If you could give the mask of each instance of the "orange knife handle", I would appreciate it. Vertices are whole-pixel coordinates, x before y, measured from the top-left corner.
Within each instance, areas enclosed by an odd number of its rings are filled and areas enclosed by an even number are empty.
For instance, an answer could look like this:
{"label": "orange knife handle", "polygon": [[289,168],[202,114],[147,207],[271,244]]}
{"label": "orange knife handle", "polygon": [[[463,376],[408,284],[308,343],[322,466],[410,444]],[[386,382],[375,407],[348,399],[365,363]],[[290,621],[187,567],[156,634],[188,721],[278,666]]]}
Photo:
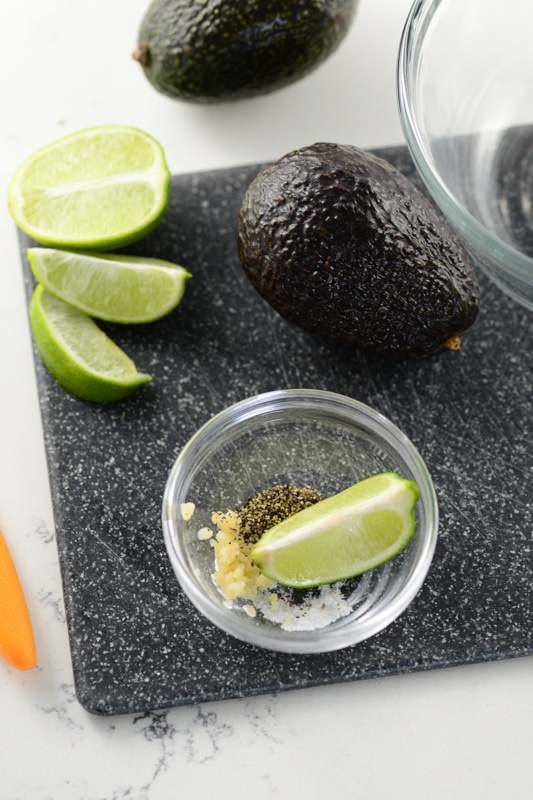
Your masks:
{"label": "orange knife handle", "polygon": [[22,670],[28,670],[36,666],[36,656],[34,639],[31,621],[23,590],[13,561],[3,535],[0,530],[0,656],[15,668]]}

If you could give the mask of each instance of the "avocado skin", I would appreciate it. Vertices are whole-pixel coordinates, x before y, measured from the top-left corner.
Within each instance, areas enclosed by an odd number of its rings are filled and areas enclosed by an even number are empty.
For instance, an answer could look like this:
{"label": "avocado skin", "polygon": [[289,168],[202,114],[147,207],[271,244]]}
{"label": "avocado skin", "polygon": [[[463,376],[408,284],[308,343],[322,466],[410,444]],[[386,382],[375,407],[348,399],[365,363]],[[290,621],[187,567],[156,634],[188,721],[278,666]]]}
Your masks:
{"label": "avocado skin", "polygon": [[148,79],[159,92],[174,98],[202,103],[241,99],[274,91],[301,78],[315,68],[334,51],[349,29],[358,0],[153,0],[140,26],[134,58],[140,61]]}
{"label": "avocado skin", "polygon": [[452,346],[451,341],[475,322],[479,308],[479,288],[472,262],[449,225],[431,203],[405,176],[383,159],[352,146],[320,143],[292,152],[260,171],[245,194],[237,221],[237,244],[239,259],[252,284],[280,315],[306,331],[368,350],[406,358],[421,358]]}

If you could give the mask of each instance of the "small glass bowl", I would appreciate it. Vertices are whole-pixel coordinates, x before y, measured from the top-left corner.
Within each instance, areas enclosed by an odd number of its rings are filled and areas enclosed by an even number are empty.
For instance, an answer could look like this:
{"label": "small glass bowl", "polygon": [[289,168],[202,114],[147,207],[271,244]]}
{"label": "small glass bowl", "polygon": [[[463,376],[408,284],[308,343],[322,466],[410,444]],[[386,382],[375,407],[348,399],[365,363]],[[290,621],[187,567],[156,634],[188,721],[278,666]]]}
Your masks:
{"label": "small glass bowl", "polygon": [[474,261],[504,292],[529,309],[533,309],[533,52],[531,44],[533,25],[533,4],[526,0],[415,0],[407,19],[400,45],[397,78],[400,117],[409,151],[424,183],[438,206],[461,236]]}
{"label": "small glass bowl", "polygon": [[[162,517],[165,542],[171,564],[184,592],[205,618],[242,641],[277,651],[293,653],[315,653],[340,649],[375,635],[399,616],[412,601],[427,575],[437,541],[438,509],[433,483],[421,457],[405,435],[382,415],[363,404],[344,396],[320,390],[295,389],[276,391],[252,397],[227,408],[204,425],[183,448],[170,473],[164,493]],[[416,530],[405,550],[385,565],[334,587],[326,587],[328,612],[318,628],[304,629],[309,623],[305,614],[295,628],[270,621],[260,609],[250,617],[251,600],[228,602],[211,577],[216,564],[210,542],[198,538],[199,529],[213,526],[210,515],[215,511],[238,510],[245,501],[267,487],[286,483],[314,488],[326,496],[342,490],[357,481],[383,471],[394,471],[419,483],[421,496],[416,508]],[[183,519],[183,503],[194,503],[194,513],[190,519]],[[296,616],[302,606],[295,606]]]}

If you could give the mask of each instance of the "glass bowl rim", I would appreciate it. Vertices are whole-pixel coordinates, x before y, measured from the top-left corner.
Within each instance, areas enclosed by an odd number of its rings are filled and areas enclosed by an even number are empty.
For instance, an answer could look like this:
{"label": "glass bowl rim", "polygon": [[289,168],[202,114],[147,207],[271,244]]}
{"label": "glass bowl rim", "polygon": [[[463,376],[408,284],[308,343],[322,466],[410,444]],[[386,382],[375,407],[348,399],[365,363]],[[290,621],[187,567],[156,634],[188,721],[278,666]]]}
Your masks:
{"label": "glass bowl rim", "polygon": [[[171,564],[183,591],[192,603],[209,621],[236,638],[270,650],[296,654],[329,652],[355,644],[376,634],[394,621],[410,604],[420,589],[430,568],[437,542],[439,518],[438,502],[433,482],[423,459],[408,437],[386,417],[366,404],[346,396],[325,390],[307,389],[282,389],[254,395],[231,405],[214,415],[196,431],[180,451],[172,466],[165,487],[162,506],[162,522],[164,541]],[[230,427],[239,427],[245,422],[265,416],[265,412],[275,410],[286,404],[293,409],[304,403],[311,409],[319,406],[333,408],[352,416],[354,422],[366,422],[374,432],[373,424],[390,446],[391,440],[396,451],[403,447],[402,459],[406,461],[420,487],[427,523],[408,579],[390,603],[373,611],[369,618],[357,619],[354,624],[340,622],[340,626],[308,631],[287,631],[280,628],[252,628],[250,618],[227,610],[209,598],[190,574],[175,527],[178,506],[187,499],[179,494],[189,472],[188,464],[201,454],[205,442],[212,443]]]}
{"label": "glass bowl rim", "polygon": [[[444,0],[415,0],[406,19],[400,40],[397,63],[397,100],[401,124],[409,151],[417,170],[430,194],[455,227],[477,250],[488,263],[494,263],[501,272],[529,284],[533,284],[532,275],[533,259],[497,237],[473,216],[458,200],[434,168],[431,154],[425,144],[424,137],[416,117],[416,102],[417,82],[420,72],[420,46],[437,10]],[[498,282],[498,277],[491,272],[491,277]]]}

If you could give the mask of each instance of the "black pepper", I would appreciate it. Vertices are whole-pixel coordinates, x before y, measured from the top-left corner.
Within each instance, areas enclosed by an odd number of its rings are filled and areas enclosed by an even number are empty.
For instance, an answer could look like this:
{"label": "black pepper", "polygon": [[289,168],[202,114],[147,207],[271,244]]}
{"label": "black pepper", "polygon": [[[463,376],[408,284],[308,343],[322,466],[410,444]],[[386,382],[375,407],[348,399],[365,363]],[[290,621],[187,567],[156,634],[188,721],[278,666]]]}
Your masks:
{"label": "black pepper", "polygon": [[247,543],[254,544],[267,530],[291,516],[323,499],[322,495],[317,491],[307,486],[301,487],[289,484],[283,484],[269,487],[248,500],[238,512],[241,521],[240,534]]}

